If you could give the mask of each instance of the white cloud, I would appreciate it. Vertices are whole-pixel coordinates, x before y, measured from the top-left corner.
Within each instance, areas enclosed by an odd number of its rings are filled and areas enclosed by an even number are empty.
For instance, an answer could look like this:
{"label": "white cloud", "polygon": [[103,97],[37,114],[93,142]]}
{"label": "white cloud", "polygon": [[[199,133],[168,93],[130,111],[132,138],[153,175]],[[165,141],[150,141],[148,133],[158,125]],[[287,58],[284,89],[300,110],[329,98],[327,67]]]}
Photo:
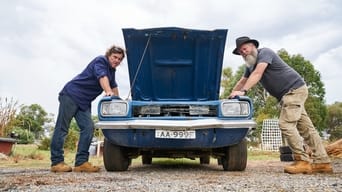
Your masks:
{"label": "white cloud", "polygon": [[330,50],[321,55],[314,61],[315,65],[320,73],[323,81],[325,85],[327,95],[326,94],[326,99],[328,103],[328,104],[332,104],[335,102],[341,102],[341,95],[340,82],[342,82],[342,78],[341,74],[342,68],[340,61],[342,61],[342,44],[338,47]]}
{"label": "white cloud", "polygon": [[[137,0],[123,1],[113,0],[92,1],[94,0],[56,1],[30,0],[25,1],[13,0],[0,3],[0,72],[0,90],[1,96],[13,97],[23,104],[39,103],[47,112],[57,114],[58,106],[57,96],[63,85],[81,71],[96,56],[104,53],[108,47],[114,44],[124,46],[121,28],[181,27],[212,30],[219,28],[228,28],[228,33],[224,63],[224,67],[231,66],[235,71],[242,62],[241,58],[230,54],[235,46],[235,40],[238,36],[247,35],[260,40],[261,46],[265,46],[278,50],[283,47],[291,54],[302,54],[305,58],[310,60],[321,73],[326,87],[326,96],[328,104],[342,99],[342,91],[336,88],[337,84],[341,80],[337,74],[341,57],[341,16],[342,2],[337,0],[297,1],[298,0],[280,1],[265,0],[255,1],[242,0],[238,1],[228,1],[214,0],[209,2],[202,0],[175,0],[167,1],[149,0],[143,1]],[[122,98],[126,98],[129,91],[129,84],[126,59],[117,71],[117,78]],[[96,112],[96,100],[93,104],[93,112]]]}

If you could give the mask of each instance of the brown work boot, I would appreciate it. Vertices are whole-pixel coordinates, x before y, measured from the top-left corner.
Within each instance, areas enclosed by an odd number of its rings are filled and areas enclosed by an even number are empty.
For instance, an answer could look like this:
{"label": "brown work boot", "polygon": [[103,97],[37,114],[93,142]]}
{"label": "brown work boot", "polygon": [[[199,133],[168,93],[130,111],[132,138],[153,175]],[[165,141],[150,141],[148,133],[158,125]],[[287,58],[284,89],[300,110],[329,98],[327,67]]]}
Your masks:
{"label": "brown work boot", "polygon": [[292,164],[288,166],[285,167],[284,170],[285,173],[296,174],[302,173],[304,174],[308,174],[312,173],[312,168],[310,162],[304,161],[300,160],[302,161],[296,161]]}
{"label": "brown work boot", "polygon": [[86,162],[84,163],[79,166],[75,166],[73,170],[75,172],[98,172],[100,169],[100,167],[96,166],[94,166],[90,163],[88,162]]}
{"label": "brown work boot", "polygon": [[53,166],[51,166],[51,172],[71,172],[72,170],[72,168],[65,163],[64,162],[60,162],[62,163],[59,163]]}
{"label": "brown work boot", "polygon": [[300,156],[298,155],[294,155],[294,159],[295,161],[294,163],[290,165],[285,167],[284,170],[285,173],[296,174],[302,173],[304,174],[308,174],[312,173],[312,167],[310,162],[302,160]]}
{"label": "brown work boot", "polygon": [[331,163],[313,163],[312,166],[312,172],[315,173],[333,173],[333,171]]}

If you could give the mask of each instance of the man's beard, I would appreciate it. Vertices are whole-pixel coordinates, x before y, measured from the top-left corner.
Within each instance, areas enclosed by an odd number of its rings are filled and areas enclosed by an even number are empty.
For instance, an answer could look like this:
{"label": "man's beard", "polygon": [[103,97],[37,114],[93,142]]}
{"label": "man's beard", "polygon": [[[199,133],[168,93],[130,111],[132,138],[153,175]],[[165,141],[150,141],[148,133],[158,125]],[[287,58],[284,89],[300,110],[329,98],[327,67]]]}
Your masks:
{"label": "man's beard", "polygon": [[257,50],[258,49],[253,49],[251,53],[252,54],[250,54],[245,57],[242,58],[245,60],[247,67],[249,67],[249,68],[254,66],[256,64],[257,58],[257,53],[258,55]]}

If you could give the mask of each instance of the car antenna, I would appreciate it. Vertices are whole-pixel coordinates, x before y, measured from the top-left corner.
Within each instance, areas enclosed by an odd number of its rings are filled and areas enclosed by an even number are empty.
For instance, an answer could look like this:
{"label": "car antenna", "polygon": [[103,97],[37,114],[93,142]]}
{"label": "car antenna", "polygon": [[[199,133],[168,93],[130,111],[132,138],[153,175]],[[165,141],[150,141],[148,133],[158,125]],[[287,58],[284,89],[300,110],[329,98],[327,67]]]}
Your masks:
{"label": "car antenna", "polygon": [[148,35],[148,39],[144,50],[143,53],[143,54],[140,60],[136,73],[135,73],[133,81],[126,99],[127,101],[128,99],[131,94],[133,87],[134,87],[137,76],[140,70],[140,68],[142,64],[146,51],[150,42],[151,36],[151,34],[147,34],[146,33],[146,37]]}

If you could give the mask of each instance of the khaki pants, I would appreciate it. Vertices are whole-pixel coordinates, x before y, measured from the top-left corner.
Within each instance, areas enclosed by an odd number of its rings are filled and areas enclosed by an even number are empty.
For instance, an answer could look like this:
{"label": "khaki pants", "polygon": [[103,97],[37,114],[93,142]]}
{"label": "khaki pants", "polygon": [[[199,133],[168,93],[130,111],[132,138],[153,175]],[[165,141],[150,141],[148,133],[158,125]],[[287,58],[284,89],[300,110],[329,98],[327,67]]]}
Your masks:
{"label": "khaki pants", "polygon": [[306,85],[298,88],[290,91],[282,97],[281,103],[281,109],[279,121],[279,126],[281,130],[283,135],[287,141],[289,146],[292,150],[295,155],[299,155],[302,160],[311,162],[310,158],[307,153],[305,153],[303,146],[303,138],[305,143],[309,145],[313,152],[312,157],[314,163],[329,163],[330,160],[323,145],[320,137],[318,132],[313,125],[311,120],[308,116],[305,109],[304,104],[308,96],[308,89]]}

